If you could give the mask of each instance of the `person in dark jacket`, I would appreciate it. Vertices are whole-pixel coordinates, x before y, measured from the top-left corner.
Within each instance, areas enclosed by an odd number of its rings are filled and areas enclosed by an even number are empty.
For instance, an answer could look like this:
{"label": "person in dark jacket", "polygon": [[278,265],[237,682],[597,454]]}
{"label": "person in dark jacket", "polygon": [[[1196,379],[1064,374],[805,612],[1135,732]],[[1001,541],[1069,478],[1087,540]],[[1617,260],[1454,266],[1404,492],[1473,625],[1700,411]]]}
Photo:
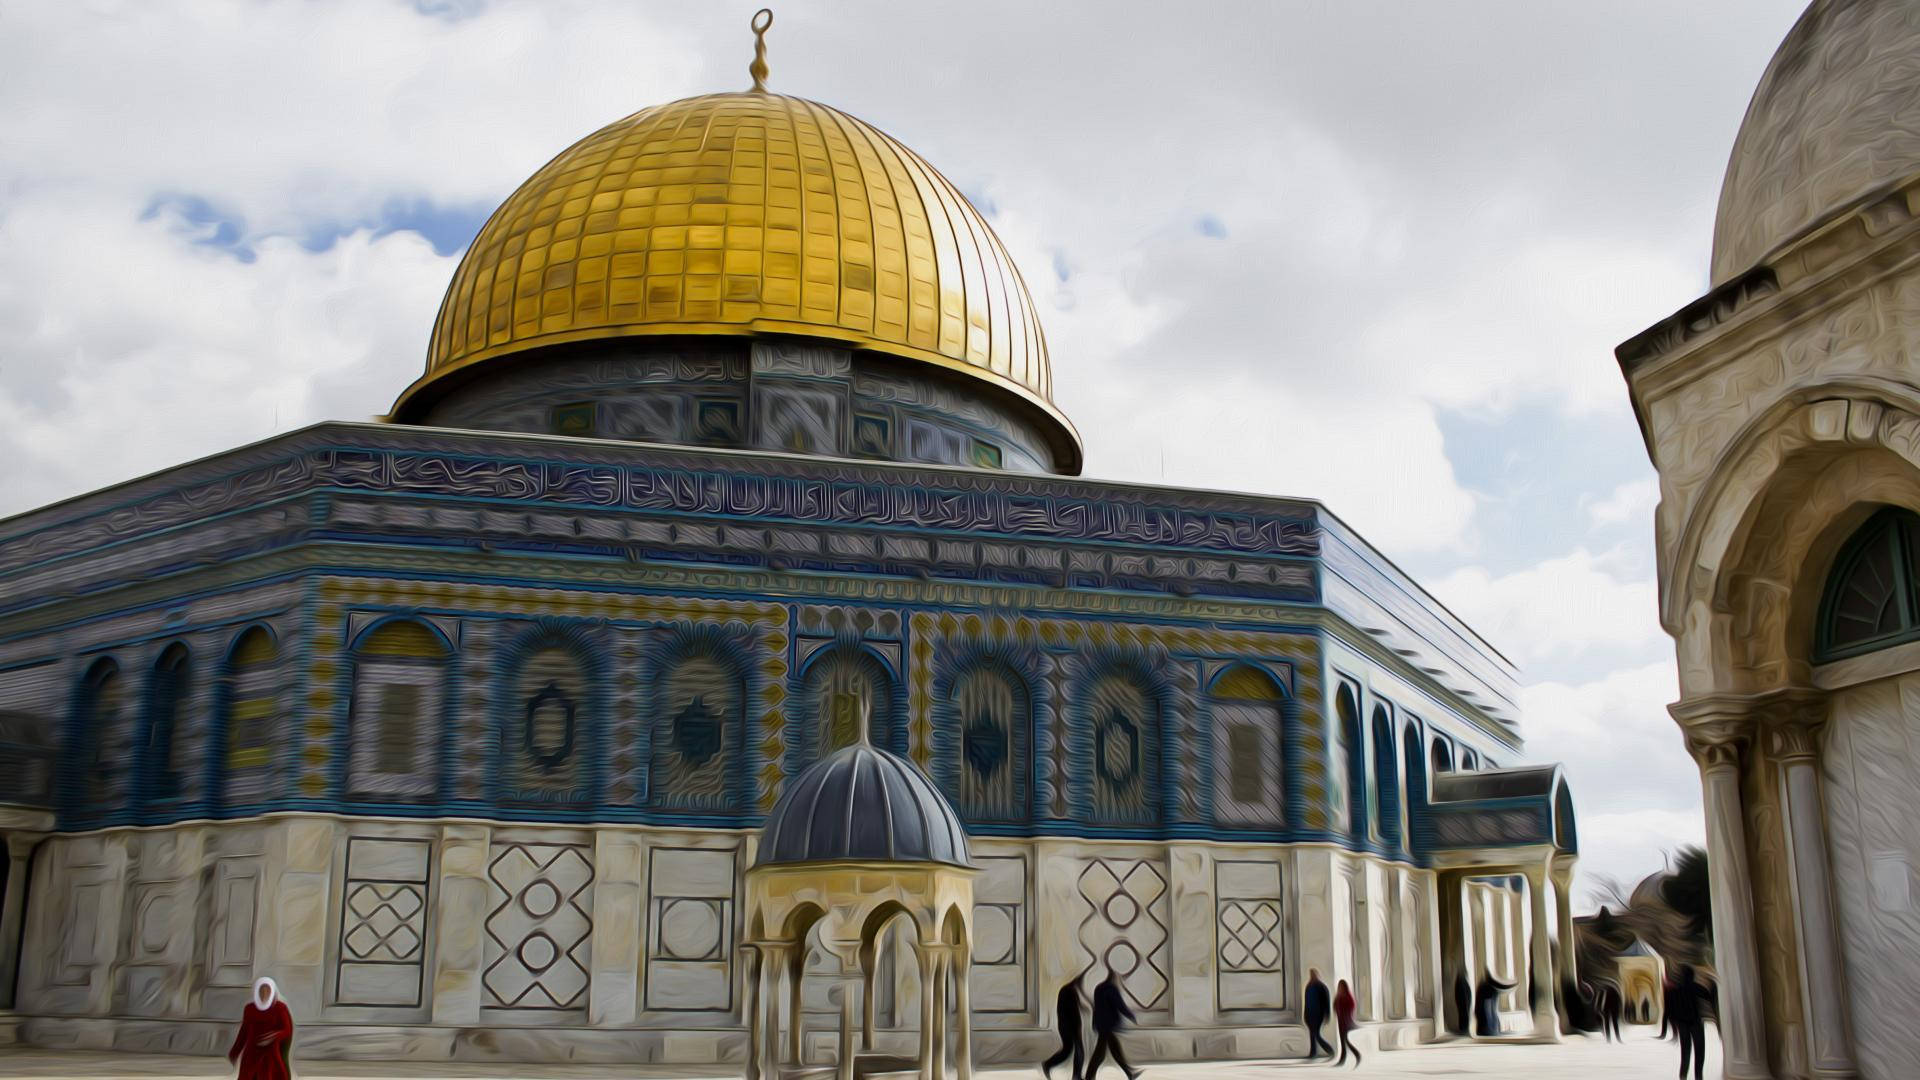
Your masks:
{"label": "person in dark jacket", "polygon": [[1705,1017],[1713,998],[1712,990],[1696,981],[1695,970],[1689,965],[1681,965],[1669,995],[1667,1019],[1680,1044],[1681,1056],[1679,1076],[1684,1080],[1691,1060],[1695,1080],[1701,1080],[1704,1067],[1705,1047]]}
{"label": "person in dark jacket", "polygon": [[1092,1080],[1109,1053],[1130,1080],[1135,1080],[1140,1073],[1127,1062],[1117,1037],[1125,1023],[1134,1019],[1134,1015],[1124,999],[1117,972],[1109,969],[1107,977],[1095,988],[1092,1005],[1092,1018],[1096,1041],[1085,1075],[1086,1080]]}
{"label": "person in dark jacket", "polygon": [[1458,972],[1452,988],[1452,995],[1456,1013],[1456,1033],[1465,1036],[1470,1036],[1472,1032],[1473,1000],[1472,984],[1465,970]]}
{"label": "person in dark jacket", "polygon": [[1341,1050],[1336,1066],[1344,1064],[1350,1052],[1356,1069],[1360,1064],[1361,1054],[1351,1041],[1351,1032],[1356,1029],[1355,1015],[1357,1002],[1345,980],[1339,980],[1333,999],[1333,1007]]}
{"label": "person in dark jacket", "polygon": [[1317,969],[1309,969],[1308,981],[1303,994],[1304,1015],[1310,1039],[1308,1061],[1315,1060],[1321,1049],[1325,1049],[1328,1057],[1333,1057],[1333,1048],[1323,1037],[1322,1030],[1330,1012],[1330,995],[1326,984],[1320,980]]}
{"label": "person in dark jacket", "polygon": [[1052,1069],[1071,1057],[1073,1065],[1072,1080],[1082,1080],[1084,1055],[1083,1032],[1083,997],[1079,985],[1085,975],[1084,971],[1061,986],[1057,996],[1056,1008],[1061,1044],[1060,1050],[1042,1064],[1043,1075],[1050,1077]]}
{"label": "person in dark jacket", "polygon": [[1612,983],[1600,983],[1598,1007],[1600,1026],[1608,1041],[1624,1041],[1620,1026],[1624,1009],[1624,997],[1622,991]]}
{"label": "person in dark jacket", "polygon": [[1500,1035],[1498,994],[1506,990],[1512,989],[1515,984],[1502,982],[1489,973],[1484,974],[1476,990],[1475,1005],[1477,1035],[1484,1037]]}

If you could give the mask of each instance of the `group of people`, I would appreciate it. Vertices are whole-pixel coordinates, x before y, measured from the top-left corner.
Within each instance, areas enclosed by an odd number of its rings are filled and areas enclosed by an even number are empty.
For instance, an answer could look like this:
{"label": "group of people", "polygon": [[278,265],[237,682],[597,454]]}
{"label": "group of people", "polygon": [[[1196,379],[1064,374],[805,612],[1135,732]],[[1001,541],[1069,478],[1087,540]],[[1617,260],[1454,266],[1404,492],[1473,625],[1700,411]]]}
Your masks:
{"label": "group of people", "polygon": [[1323,1048],[1330,1059],[1334,1056],[1332,1046],[1326,1042],[1321,1033],[1329,1013],[1335,1017],[1340,1050],[1335,1066],[1344,1064],[1350,1055],[1357,1069],[1361,1061],[1360,1051],[1351,1043],[1351,1034],[1355,1027],[1356,1000],[1345,979],[1337,980],[1337,987],[1330,995],[1327,986],[1319,977],[1317,969],[1310,969],[1303,997],[1303,1012],[1310,1040],[1307,1060],[1314,1060]]}
{"label": "group of people", "polygon": [[[1700,981],[1694,967],[1682,964],[1663,987],[1663,1003],[1660,1039],[1671,1037],[1679,1042],[1681,1051],[1680,1076],[1684,1079],[1690,1067],[1697,1080],[1703,1073],[1705,1049],[1705,1026],[1716,997],[1714,989]],[[1594,1022],[1607,1041],[1623,1040],[1620,1026],[1627,1004],[1619,987],[1610,982],[1601,983],[1584,991],[1591,1004]]]}
{"label": "group of people", "polygon": [[1083,996],[1080,985],[1085,976],[1085,971],[1062,986],[1056,998],[1057,1018],[1062,1045],[1056,1053],[1042,1064],[1043,1074],[1050,1078],[1052,1069],[1072,1057],[1073,1080],[1091,1080],[1109,1055],[1130,1080],[1135,1080],[1141,1072],[1127,1062],[1117,1036],[1124,1024],[1135,1019],[1134,1014],[1125,1001],[1117,973],[1110,969],[1106,977],[1095,987],[1092,1004],[1092,1020],[1096,1038],[1092,1054],[1083,1071]]}

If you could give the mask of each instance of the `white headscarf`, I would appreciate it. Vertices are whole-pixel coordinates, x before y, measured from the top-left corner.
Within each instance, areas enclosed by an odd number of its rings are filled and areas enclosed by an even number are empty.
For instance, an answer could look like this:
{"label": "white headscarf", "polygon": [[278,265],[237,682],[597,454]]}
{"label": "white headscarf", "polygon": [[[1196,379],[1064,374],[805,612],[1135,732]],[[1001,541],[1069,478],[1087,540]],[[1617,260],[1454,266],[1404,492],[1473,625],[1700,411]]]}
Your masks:
{"label": "white headscarf", "polygon": [[[277,984],[270,977],[263,977],[256,980],[253,986],[253,995],[250,1003],[256,1007],[264,1009],[271,1006],[278,996]],[[264,1005],[260,1001],[260,993],[263,987],[268,994]]]}

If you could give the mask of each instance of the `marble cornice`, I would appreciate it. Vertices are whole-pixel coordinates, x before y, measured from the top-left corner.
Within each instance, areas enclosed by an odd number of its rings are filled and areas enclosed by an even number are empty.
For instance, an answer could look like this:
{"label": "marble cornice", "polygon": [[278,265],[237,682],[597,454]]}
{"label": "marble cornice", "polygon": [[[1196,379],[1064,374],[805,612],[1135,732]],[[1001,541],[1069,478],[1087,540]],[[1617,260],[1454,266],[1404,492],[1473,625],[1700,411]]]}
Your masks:
{"label": "marble cornice", "polygon": [[1895,188],[1869,195],[1742,274],[1726,282],[1616,347],[1615,356],[1630,387],[1637,415],[1652,400],[1742,354],[1891,275],[1908,270],[1920,254],[1920,175]]}

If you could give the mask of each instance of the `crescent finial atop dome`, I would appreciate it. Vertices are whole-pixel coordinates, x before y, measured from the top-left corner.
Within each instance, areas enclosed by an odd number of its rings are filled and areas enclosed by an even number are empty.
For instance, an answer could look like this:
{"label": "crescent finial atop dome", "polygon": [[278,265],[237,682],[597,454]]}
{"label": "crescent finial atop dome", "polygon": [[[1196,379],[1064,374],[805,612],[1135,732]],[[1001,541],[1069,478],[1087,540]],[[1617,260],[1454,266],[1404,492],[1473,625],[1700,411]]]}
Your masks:
{"label": "crescent finial atop dome", "polygon": [[749,68],[753,81],[751,91],[765,93],[767,89],[765,81],[770,71],[766,61],[765,33],[773,24],[773,14],[770,8],[761,8],[753,17],[749,24],[755,35],[755,57]]}

